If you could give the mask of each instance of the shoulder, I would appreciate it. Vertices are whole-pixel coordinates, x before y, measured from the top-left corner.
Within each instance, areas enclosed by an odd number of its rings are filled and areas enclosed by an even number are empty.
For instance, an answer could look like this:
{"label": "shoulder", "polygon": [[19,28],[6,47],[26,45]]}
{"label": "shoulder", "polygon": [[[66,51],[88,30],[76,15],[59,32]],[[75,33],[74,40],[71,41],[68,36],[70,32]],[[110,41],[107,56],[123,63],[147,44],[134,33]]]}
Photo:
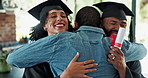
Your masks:
{"label": "shoulder", "polygon": [[75,36],[76,33],[72,32],[65,31],[57,34],[57,38],[69,38]]}

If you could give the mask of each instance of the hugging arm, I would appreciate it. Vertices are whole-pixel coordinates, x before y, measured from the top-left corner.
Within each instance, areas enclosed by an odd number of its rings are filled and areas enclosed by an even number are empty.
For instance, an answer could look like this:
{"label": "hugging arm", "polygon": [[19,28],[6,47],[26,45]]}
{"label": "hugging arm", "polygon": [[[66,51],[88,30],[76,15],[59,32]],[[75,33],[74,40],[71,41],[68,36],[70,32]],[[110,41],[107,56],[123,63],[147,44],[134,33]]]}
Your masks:
{"label": "hugging arm", "polygon": [[125,78],[123,77],[128,78],[144,78],[141,72],[141,65],[139,60],[129,61],[131,62],[125,62],[125,58],[123,52],[119,49],[115,47],[114,47],[108,52],[114,54],[115,56],[114,60],[113,58],[114,56],[109,55],[109,57],[108,61],[113,64],[114,67],[118,70],[120,78]]}
{"label": "hugging arm", "polygon": [[8,64],[21,68],[31,67],[32,66],[40,63],[47,62],[48,62],[48,61],[52,54],[53,50],[53,46],[52,42],[54,41],[50,40],[54,38],[54,37],[52,38],[48,36],[48,37],[43,38],[38,40],[35,42],[28,44],[17,49],[11,52],[8,56],[6,62],[7,60]]}
{"label": "hugging arm", "polygon": [[121,50],[122,50],[126,58],[125,59],[126,62],[134,61],[143,59],[146,55],[147,54],[147,50],[143,44],[137,43],[133,43],[126,40],[124,40],[123,45]]}
{"label": "hugging arm", "polygon": [[[68,66],[63,72],[60,76],[54,77],[51,71],[50,66],[48,63],[44,63],[38,64],[34,66],[27,68],[26,68],[24,73],[23,78],[65,78],[69,77],[67,78],[80,77],[91,78],[93,77],[86,76],[85,73],[87,73],[92,72],[97,70],[95,69],[87,69],[85,68],[89,68],[97,66],[98,65],[94,63],[93,64],[94,60],[90,60],[82,62],[76,62],[79,56],[80,56],[78,53],[72,60]],[[88,65],[86,65],[84,67],[84,63]]]}
{"label": "hugging arm", "polygon": [[[141,72],[141,65],[139,60],[135,61],[128,62],[126,63],[128,67],[128,72],[125,74],[128,76],[130,76],[130,72],[132,76],[131,78],[133,77],[134,78],[144,78],[144,77]],[[131,77],[126,77],[129,78]]]}

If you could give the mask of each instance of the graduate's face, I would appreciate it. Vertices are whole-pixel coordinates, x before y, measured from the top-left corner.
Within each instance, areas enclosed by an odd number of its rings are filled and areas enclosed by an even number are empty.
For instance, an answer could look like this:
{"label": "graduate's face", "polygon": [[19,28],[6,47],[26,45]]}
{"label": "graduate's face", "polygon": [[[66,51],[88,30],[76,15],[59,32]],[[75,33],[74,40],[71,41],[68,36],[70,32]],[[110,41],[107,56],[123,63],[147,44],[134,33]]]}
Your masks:
{"label": "graduate's face", "polygon": [[67,16],[63,10],[52,10],[48,12],[48,16],[46,22],[45,21],[44,31],[45,29],[48,33],[48,35],[51,35],[59,33],[67,30],[68,28],[68,21]]}
{"label": "graduate's face", "polygon": [[108,18],[104,18],[102,21],[102,25],[101,26],[104,30],[107,36],[109,37],[111,34],[119,32],[118,31],[120,26],[121,27],[126,28],[127,24],[127,21],[125,20],[120,20],[116,18],[112,17],[106,17]]}

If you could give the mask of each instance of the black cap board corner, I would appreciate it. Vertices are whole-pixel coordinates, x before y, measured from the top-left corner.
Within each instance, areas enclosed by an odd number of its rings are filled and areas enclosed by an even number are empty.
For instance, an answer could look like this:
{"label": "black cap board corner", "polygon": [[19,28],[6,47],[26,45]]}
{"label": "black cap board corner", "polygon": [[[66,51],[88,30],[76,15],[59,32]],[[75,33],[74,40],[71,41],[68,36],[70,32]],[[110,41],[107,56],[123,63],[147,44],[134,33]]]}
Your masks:
{"label": "black cap board corner", "polygon": [[[42,3],[41,3],[38,5],[29,10],[28,12],[38,20],[42,19],[41,18],[40,14],[41,14],[43,8],[47,6],[60,6],[64,11],[67,15],[72,14],[72,12],[67,6],[67,5],[60,0],[50,0],[46,1]],[[48,9],[47,10],[48,12]]]}
{"label": "black cap board corner", "polygon": [[115,17],[119,19],[126,19],[126,15],[129,16],[134,16],[134,15],[130,9],[122,3],[112,2],[102,2],[100,3],[99,3],[92,5],[97,7],[103,12],[102,17],[102,18],[111,17]]}

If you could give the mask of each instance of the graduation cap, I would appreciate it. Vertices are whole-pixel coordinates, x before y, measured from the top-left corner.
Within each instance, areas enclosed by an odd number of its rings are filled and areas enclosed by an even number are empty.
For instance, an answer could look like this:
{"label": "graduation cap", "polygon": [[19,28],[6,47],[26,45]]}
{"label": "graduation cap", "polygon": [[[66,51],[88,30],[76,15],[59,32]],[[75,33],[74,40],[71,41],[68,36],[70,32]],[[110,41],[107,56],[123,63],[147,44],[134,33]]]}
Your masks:
{"label": "graduation cap", "polygon": [[101,2],[103,3],[99,3],[92,5],[97,7],[103,12],[102,17],[103,18],[110,17],[114,17],[121,20],[126,20],[126,15],[129,16],[134,16],[134,15],[130,10],[128,7],[121,3],[111,2]]}
{"label": "graduation cap", "polygon": [[50,0],[46,1],[36,6],[28,11],[31,15],[35,17],[36,19],[41,21],[42,17],[46,16],[45,15],[45,14],[49,13],[47,12],[54,9],[58,10],[62,10],[68,15],[72,13],[72,11],[68,8],[66,4],[65,4],[60,0]]}

